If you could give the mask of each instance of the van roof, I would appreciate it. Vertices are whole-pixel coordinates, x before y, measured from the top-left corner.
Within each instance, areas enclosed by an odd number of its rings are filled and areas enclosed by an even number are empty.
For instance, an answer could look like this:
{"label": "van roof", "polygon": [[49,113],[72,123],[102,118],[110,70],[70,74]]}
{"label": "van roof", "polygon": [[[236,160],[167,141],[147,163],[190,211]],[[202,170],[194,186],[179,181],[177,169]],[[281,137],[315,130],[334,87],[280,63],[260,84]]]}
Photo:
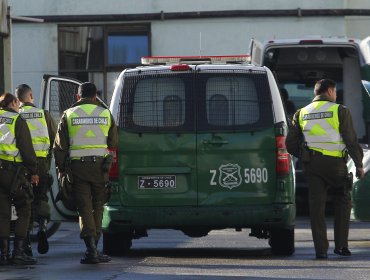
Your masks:
{"label": "van roof", "polygon": [[[211,64],[205,63],[203,64],[185,64],[163,65],[148,65],[138,66],[135,68],[128,69],[124,71],[130,73],[138,71],[159,71],[170,70],[179,72],[184,71],[190,70],[190,69],[194,70],[197,66],[197,69],[210,69],[208,70],[216,69],[220,70],[243,69],[249,69],[253,71],[261,71],[266,72],[266,68],[262,66],[258,66],[251,64],[244,63],[240,64]],[[177,66],[181,67],[182,66],[188,66],[188,68],[178,69]]]}
{"label": "van roof", "polygon": [[290,39],[272,39],[265,42],[265,45],[276,44],[282,45],[287,44],[308,45],[312,45],[331,44],[342,43],[359,44],[360,40],[358,39],[350,38],[342,36],[335,37],[313,36],[303,36],[305,37]]}

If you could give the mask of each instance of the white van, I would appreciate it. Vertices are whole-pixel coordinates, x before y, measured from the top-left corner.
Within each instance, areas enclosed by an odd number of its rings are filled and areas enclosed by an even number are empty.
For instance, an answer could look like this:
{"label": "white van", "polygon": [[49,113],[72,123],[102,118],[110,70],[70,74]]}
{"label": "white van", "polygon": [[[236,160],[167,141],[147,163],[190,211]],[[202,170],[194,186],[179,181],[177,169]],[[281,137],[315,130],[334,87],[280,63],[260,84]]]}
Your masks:
{"label": "white van", "polygon": [[[286,89],[289,95],[289,99],[294,103],[296,109],[302,108],[312,101],[314,96],[313,88],[316,81],[325,78],[329,78],[337,82],[337,102],[343,104],[349,108],[351,112],[356,132],[360,142],[366,144],[370,143],[370,98],[364,87],[369,88],[370,72],[370,36],[363,40],[359,40],[340,37],[306,37],[295,39],[275,39],[262,43],[256,40],[251,41],[250,51],[252,64],[268,67],[273,73],[280,89]],[[297,212],[307,212],[307,190],[304,178],[298,165],[296,171],[297,195],[296,199],[297,207]]]}

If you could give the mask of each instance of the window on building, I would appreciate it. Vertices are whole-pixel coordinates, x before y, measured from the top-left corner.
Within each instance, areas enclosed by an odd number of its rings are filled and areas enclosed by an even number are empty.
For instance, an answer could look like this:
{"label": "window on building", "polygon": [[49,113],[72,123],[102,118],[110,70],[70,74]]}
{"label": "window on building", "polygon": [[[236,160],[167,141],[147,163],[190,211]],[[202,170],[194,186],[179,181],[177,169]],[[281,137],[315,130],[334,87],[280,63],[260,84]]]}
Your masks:
{"label": "window on building", "polygon": [[95,83],[99,91],[102,98],[109,103],[114,85],[114,80],[122,70],[128,67],[134,67],[141,64],[141,57],[150,55],[150,24],[129,24],[127,25],[88,25],[74,26],[60,25],[58,30],[59,46],[59,74],[65,76],[77,79],[84,82],[89,81]]}
{"label": "window on building", "polygon": [[141,57],[148,55],[148,35],[115,34],[109,34],[107,42],[108,44],[108,64],[112,66],[113,65],[121,65],[136,64],[141,61]]}

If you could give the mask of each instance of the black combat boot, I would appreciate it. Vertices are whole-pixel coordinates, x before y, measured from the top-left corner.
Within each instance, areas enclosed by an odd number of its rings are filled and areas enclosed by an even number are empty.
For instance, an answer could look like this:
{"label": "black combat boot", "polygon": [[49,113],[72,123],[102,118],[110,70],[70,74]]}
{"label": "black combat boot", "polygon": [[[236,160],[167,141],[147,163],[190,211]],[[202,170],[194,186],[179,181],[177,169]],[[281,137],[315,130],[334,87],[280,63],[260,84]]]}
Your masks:
{"label": "black combat boot", "polygon": [[9,245],[9,240],[7,239],[0,239],[0,265],[5,265],[10,264],[10,260]]}
{"label": "black combat boot", "polygon": [[48,252],[49,248],[46,231],[47,227],[47,220],[44,218],[40,218],[38,221],[39,226],[39,230],[37,234],[38,246],[37,248],[39,253],[41,254],[45,254]]}
{"label": "black combat boot", "polygon": [[86,249],[85,255],[80,261],[81,264],[95,264],[99,263],[98,253],[96,247],[95,242],[95,238],[91,236],[92,237],[85,237],[84,240],[87,250]]}
{"label": "black combat boot", "polygon": [[24,238],[15,237],[14,244],[14,248],[12,256],[12,263],[18,265],[33,265],[37,263],[36,259],[25,254],[23,247],[24,245]]}
{"label": "black combat boot", "polygon": [[33,255],[31,243],[30,233],[28,230],[26,238],[24,240],[23,247],[24,253],[28,256],[32,257]]}
{"label": "black combat boot", "polygon": [[[108,262],[110,262],[111,261],[111,257],[108,255],[104,254],[98,250],[97,249],[99,262],[103,263]],[[95,241],[96,249],[98,246],[99,239],[96,239]]]}

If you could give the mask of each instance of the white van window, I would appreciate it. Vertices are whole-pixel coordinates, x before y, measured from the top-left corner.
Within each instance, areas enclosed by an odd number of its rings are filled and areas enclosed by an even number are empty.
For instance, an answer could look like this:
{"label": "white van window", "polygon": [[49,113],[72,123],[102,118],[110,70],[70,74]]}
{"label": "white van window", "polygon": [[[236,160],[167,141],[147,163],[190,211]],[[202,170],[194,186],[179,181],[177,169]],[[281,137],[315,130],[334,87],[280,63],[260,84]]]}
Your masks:
{"label": "white van window", "polygon": [[284,83],[280,84],[280,88],[285,88],[287,91],[289,96],[289,100],[291,100],[294,104],[296,109],[299,109],[304,107],[310,103],[311,103],[314,97],[314,95],[313,86],[306,86],[306,85],[302,83],[298,83],[292,82],[294,83]]}

